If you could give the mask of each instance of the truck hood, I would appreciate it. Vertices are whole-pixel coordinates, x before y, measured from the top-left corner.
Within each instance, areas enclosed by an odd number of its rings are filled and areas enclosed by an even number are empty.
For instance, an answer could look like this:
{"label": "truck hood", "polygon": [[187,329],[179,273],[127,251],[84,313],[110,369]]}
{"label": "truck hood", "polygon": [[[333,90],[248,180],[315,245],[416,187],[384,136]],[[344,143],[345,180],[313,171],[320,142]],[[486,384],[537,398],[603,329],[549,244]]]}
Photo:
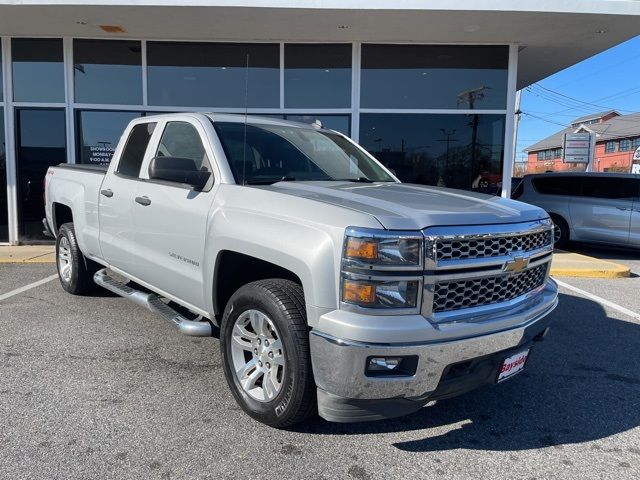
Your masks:
{"label": "truck hood", "polygon": [[374,216],[387,230],[415,230],[433,226],[493,224],[531,221],[546,218],[547,214],[540,208],[527,204],[499,197],[458,190],[402,183],[385,183],[365,184],[339,181],[323,182],[279,182],[262,188],[297,197],[305,198],[354,210]]}

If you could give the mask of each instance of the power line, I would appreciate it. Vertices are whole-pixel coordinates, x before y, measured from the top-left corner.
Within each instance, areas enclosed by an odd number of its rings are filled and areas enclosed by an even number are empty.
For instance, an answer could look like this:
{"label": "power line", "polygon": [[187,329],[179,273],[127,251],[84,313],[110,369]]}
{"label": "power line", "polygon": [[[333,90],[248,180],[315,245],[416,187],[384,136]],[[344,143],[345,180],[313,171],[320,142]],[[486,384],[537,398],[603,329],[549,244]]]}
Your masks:
{"label": "power line", "polygon": [[607,109],[609,109],[609,107],[604,106],[588,102],[583,101],[575,98],[553,90],[543,86],[538,83],[535,83],[534,85],[547,91],[551,93],[568,99],[572,101],[591,106],[598,108]]}
{"label": "power line", "polygon": [[565,124],[546,119],[542,117],[537,116],[523,111],[522,114],[526,115],[526,116],[534,118],[548,123],[560,126],[564,128],[565,128],[569,127]]}
{"label": "power line", "polygon": [[[530,90],[529,91],[558,104],[569,108],[553,113],[558,114],[570,110],[585,110],[592,111],[594,107],[599,109],[610,110],[616,110],[625,113],[633,112],[629,110],[618,109],[590,102],[583,101],[548,88],[543,86],[538,83],[534,83],[531,87],[536,87],[545,91],[545,92]],[[618,100],[622,98],[640,93],[640,87],[636,86],[623,90],[596,100],[594,101],[611,100],[615,99]],[[554,97],[553,95],[559,96],[560,98]],[[589,106],[587,109],[584,105]]]}

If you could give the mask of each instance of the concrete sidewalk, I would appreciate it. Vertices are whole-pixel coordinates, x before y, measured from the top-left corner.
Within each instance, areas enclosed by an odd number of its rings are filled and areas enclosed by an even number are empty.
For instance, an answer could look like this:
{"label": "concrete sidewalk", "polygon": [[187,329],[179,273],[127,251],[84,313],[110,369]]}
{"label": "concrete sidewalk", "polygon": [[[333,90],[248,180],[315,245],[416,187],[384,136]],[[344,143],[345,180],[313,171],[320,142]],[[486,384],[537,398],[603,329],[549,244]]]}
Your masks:
{"label": "concrete sidewalk", "polygon": [[55,263],[55,246],[51,245],[26,245],[22,246],[0,246],[0,263]]}
{"label": "concrete sidewalk", "polygon": [[[625,265],[571,252],[555,251],[550,275],[557,276],[598,278],[617,278],[630,276],[630,269]],[[28,246],[0,246],[0,263],[55,263],[55,247],[51,245],[32,245]]]}

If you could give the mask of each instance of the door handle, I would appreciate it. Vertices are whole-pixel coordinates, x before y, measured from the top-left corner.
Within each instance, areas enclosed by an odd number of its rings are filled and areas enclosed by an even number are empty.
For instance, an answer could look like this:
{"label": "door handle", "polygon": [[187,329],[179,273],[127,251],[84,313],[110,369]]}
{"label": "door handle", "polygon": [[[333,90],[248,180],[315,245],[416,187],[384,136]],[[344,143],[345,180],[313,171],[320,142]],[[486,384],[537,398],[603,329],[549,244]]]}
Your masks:
{"label": "door handle", "polygon": [[109,198],[113,197],[113,191],[110,189],[104,189],[99,192],[104,196]]}
{"label": "door handle", "polygon": [[144,196],[142,197],[137,197],[135,198],[135,202],[141,205],[146,206],[150,205],[151,204],[151,200],[148,197]]}

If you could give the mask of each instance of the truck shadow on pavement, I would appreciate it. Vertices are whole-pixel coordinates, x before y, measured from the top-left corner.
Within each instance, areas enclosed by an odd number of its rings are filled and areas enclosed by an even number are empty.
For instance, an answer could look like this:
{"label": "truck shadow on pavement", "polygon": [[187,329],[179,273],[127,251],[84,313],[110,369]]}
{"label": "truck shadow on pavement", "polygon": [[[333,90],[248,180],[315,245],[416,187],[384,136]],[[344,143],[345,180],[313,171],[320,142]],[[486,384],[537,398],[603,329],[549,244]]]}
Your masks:
{"label": "truck shadow on pavement", "polygon": [[[640,324],[610,318],[599,304],[581,297],[561,295],[559,307],[552,313],[554,319],[549,337],[534,349],[526,370],[516,378],[498,386],[484,388],[455,399],[438,402],[404,418],[378,422],[354,424],[334,424],[318,421],[303,428],[306,432],[343,435],[425,430],[432,435],[422,439],[393,443],[398,449],[413,452],[428,452],[462,448],[467,449],[505,451],[533,449],[599,440],[640,426],[640,410],[637,403],[640,396]],[[593,443],[592,450],[604,450],[603,446]],[[632,453],[640,455],[640,447]]]}

